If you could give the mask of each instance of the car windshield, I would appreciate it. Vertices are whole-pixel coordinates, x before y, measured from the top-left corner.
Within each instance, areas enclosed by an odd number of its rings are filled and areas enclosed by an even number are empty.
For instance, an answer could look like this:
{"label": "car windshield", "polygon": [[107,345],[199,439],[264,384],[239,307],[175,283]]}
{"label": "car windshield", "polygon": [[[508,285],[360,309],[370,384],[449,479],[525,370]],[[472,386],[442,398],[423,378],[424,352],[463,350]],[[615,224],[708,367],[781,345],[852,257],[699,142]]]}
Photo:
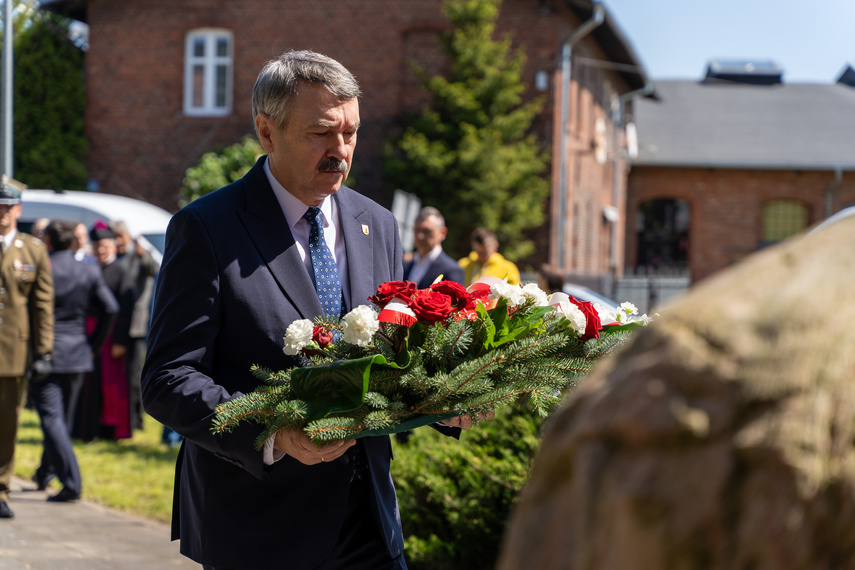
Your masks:
{"label": "car windshield", "polygon": [[164,253],[165,245],[165,234],[158,233],[156,234],[143,234],[143,237],[162,254]]}

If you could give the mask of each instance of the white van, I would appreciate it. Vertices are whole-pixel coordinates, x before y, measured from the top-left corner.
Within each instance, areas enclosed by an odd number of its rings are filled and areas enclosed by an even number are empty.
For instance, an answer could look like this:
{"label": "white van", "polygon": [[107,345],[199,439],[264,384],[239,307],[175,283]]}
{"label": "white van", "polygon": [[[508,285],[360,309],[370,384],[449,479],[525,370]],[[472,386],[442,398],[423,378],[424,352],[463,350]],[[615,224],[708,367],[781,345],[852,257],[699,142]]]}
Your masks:
{"label": "white van", "polygon": [[144,247],[151,252],[157,263],[161,262],[164,248],[166,228],[172,215],[168,211],[146,202],[122,196],[81,191],[51,190],[33,190],[27,189],[22,192],[22,214],[18,222],[21,231],[28,232],[33,222],[40,218],[59,219],[82,222],[89,228],[99,219],[109,222],[121,221],[125,223],[132,237],[137,238]]}

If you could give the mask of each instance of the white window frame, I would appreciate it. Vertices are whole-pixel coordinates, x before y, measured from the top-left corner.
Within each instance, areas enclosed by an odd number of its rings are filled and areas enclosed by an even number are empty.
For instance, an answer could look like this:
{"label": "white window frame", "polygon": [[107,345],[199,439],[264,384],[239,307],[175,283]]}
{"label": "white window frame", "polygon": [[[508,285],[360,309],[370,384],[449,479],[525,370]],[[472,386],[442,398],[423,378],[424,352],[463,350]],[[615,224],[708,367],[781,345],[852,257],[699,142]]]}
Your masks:
{"label": "white window frame", "polygon": [[[185,46],[184,101],[184,114],[190,116],[225,116],[230,114],[232,110],[233,89],[234,47],[233,33],[229,30],[213,28],[201,28],[187,32]],[[217,69],[225,66],[225,87],[224,100],[220,104],[216,101],[217,87]],[[202,67],[202,83],[201,104],[194,100],[195,91],[194,70],[198,66]],[[216,51],[216,42],[223,39],[227,41],[228,48],[226,56],[217,56]],[[204,56],[196,56],[193,51],[194,44],[199,39],[204,40]]]}

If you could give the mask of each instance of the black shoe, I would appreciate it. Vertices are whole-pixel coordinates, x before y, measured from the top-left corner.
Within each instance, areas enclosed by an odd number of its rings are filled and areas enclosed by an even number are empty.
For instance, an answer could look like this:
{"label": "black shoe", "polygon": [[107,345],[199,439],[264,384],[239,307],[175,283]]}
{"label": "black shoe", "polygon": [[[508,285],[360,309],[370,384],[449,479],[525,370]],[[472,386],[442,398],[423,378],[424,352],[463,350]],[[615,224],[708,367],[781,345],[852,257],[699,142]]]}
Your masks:
{"label": "black shoe", "polygon": [[80,499],[80,494],[66,487],[64,487],[60,492],[47,498],[47,502],[68,502],[75,501]]}
{"label": "black shoe", "polygon": [[48,485],[48,481],[38,478],[38,475],[34,475],[31,479],[33,483],[37,484],[37,491],[45,491]]}
{"label": "black shoe", "polygon": [[0,518],[5,518],[9,519],[14,518],[14,514],[12,510],[8,506],[7,501],[0,501]]}

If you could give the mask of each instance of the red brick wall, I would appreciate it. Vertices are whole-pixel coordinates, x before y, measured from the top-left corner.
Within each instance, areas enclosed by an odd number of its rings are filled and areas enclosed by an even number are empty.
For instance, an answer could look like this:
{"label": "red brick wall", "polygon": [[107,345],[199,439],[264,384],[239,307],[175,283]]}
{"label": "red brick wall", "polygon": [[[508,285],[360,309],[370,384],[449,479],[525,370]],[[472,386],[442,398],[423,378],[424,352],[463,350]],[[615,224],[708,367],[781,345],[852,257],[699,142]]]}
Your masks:
{"label": "red brick wall", "polygon": [[[838,180],[833,171],[733,170],[690,168],[634,167],[630,174],[627,201],[627,218],[633,221],[640,204],[648,200],[664,198],[686,200],[690,206],[691,218],[689,234],[689,268],[694,282],[734,263],[757,249],[762,237],[762,213],[764,204],[770,200],[787,199],[800,201],[808,207],[809,225],[817,223],[848,204],[855,203],[855,173],[843,173]],[[626,235],[626,267],[634,267],[637,256],[637,237],[633,228]]]}
{"label": "red brick wall", "polygon": [[[253,131],[250,104],[251,90],[262,64],[289,49],[313,49],[339,60],[355,74],[364,92],[360,107],[363,126],[354,162],[358,190],[389,206],[392,190],[382,181],[381,160],[384,143],[402,126],[396,122],[403,110],[417,110],[425,101],[406,62],[416,57],[434,71],[442,65],[433,34],[447,25],[439,0],[363,0],[359,2],[272,2],[261,0],[222,2],[211,0],[89,0],[90,47],[86,64],[88,106],[86,116],[87,133],[90,140],[89,173],[103,192],[135,196],[175,211],[184,172],[206,152],[233,143]],[[544,111],[537,121],[538,135],[546,147],[553,143],[554,73],[558,70],[561,43],[579,23],[560,0],[504,0],[497,29],[499,34],[514,33],[513,45],[524,47],[528,59],[525,67],[526,97],[543,96],[545,101]],[[188,117],[183,114],[184,48],[186,32],[202,27],[225,28],[234,34],[233,114],[226,117]],[[589,157],[582,157],[570,172],[580,188],[572,200],[577,216],[572,232],[574,253],[569,262],[585,271],[602,271],[607,265],[608,246],[603,244],[601,199],[611,202],[611,166],[596,165]],[[589,154],[591,115],[603,112],[596,100],[582,109],[574,140]],[[539,247],[536,255],[521,265],[535,268],[549,259],[550,225],[531,233]],[[550,73],[550,86],[546,93],[535,92],[534,81],[538,70]],[[587,90],[614,72],[598,72],[581,90],[582,100],[591,100]],[[591,40],[585,40],[585,50],[593,57],[604,58]]]}
{"label": "red brick wall", "polygon": [[[609,59],[589,35],[574,47],[572,53],[569,115],[566,130],[568,138],[565,157],[566,163],[567,192],[562,210],[560,194],[560,143],[561,119],[560,98],[556,97],[553,112],[555,124],[553,136],[553,188],[550,218],[553,222],[551,237],[554,246],[550,251],[550,264],[575,278],[597,276],[613,272],[616,277],[622,275],[625,225],[623,210],[626,192],[626,172],[625,139],[622,128],[612,123],[610,95],[625,92],[627,88],[617,74],[590,63]],[[605,205],[615,206],[621,214],[614,240],[611,227],[602,214]],[[599,119],[605,126],[606,153],[603,162],[596,157],[597,125]],[[615,247],[616,266],[611,266],[610,247]],[[554,221],[565,219],[563,232],[560,224]],[[560,83],[560,69],[555,81]],[[560,92],[560,84],[555,89]]]}

